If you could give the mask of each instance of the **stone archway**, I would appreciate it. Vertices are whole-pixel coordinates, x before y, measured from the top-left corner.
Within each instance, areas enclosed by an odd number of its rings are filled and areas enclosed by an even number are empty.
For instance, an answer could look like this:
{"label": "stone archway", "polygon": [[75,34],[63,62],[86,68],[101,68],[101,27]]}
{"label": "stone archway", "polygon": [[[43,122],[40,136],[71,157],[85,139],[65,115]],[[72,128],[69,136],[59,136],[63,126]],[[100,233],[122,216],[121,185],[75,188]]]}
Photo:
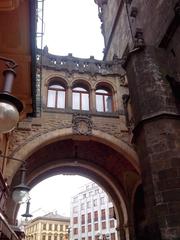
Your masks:
{"label": "stone archway", "polygon": [[[106,133],[104,133],[98,130],[92,130],[91,135],[74,134],[72,127],[65,129],[57,129],[35,137],[30,139],[12,152],[13,157],[26,161],[28,169],[27,180],[28,184],[32,187],[44,178],[57,173],[74,173],[88,177],[99,184],[111,197],[115,207],[116,211],[119,233],[121,235],[121,239],[130,239],[129,235],[132,235],[130,227],[132,225],[130,215],[129,202],[131,202],[131,192],[134,186],[139,179],[139,166],[137,157],[132,148],[122,141]],[[18,171],[20,163],[15,161],[11,161],[8,163],[6,175],[11,186],[15,185]],[[17,209],[10,200],[11,210],[7,215],[14,221],[17,213]],[[128,172],[131,179],[125,182],[125,172]],[[53,157],[53,162],[51,159],[52,153],[56,152],[58,154]],[[133,185],[131,181],[134,181]]]}
{"label": "stone archway", "polygon": [[[104,144],[114,149],[118,152],[125,156],[126,156],[127,161],[128,161],[133,165],[137,172],[141,173],[140,172],[139,162],[137,154],[128,144],[119,139],[118,139],[111,135],[101,131],[97,130],[92,130],[92,134],[87,136],[81,135],[74,135],[73,130],[72,128],[66,128],[62,129],[55,129],[57,130],[47,132],[41,135],[36,135],[26,141],[23,138],[21,143],[18,142],[18,146],[11,154],[12,157],[23,160],[25,161],[27,158],[39,149],[45,146],[54,142],[62,140],[71,138],[74,139],[80,139],[78,138],[89,140],[93,140]],[[8,163],[6,172],[6,176],[8,180],[9,183],[11,183],[13,177],[16,172],[21,164],[21,163],[12,161]]]}

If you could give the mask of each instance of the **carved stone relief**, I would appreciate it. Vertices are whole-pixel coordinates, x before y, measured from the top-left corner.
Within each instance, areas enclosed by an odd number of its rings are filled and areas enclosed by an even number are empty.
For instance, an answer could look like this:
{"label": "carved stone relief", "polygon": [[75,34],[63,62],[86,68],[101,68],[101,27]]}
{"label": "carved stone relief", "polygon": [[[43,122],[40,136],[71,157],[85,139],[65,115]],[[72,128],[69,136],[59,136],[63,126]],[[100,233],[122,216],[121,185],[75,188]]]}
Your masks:
{"label": "carved stone relief", "polygon": [[91,135],[92,133],[93,124],[90,116],[86,115],[76,114],[74,114],[72,120],[72,126],[73,132],[74,134],[85,135]]}

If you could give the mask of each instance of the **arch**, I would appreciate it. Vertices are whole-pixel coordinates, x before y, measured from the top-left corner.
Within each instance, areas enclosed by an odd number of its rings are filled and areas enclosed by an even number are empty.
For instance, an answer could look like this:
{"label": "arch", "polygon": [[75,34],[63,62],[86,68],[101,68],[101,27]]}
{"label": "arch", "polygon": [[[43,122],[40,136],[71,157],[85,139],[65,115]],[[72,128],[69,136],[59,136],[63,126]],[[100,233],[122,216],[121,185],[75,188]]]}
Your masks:
{"label": "arch", "polygon": [[[121,234],[121,239],[125,239],[123,235],[125,235],[125,231],[124,226],[128,225],[129,216],[128,210],[126,204],[126,197],[122,188],[114,178],[107,172],[102,168],[92,163],[88,163],[82,159],[69,159],[65,159],[59,163],[58,161],[50,162],[44,165],[43,167],[35,168],[33,172],[28,176],[27,183],[31,188],[46,178],[60,173],[67,174],[77,174],[82,176],[87,177],[95,182],[108,194],[112,201],[114,206],[117,223],[117,230],[121,229],[120,236]],[[13,219],[15,220],[18,210],[18,206],[12,206],[9,209]]]}
{"label": "arch", "polygon": [[101,80],[103,81],[98,81],[95,85],[95,89],[102,88],[100,87],[105,88],[106,88],[110,90],[110,92],[111,90],[114,95],[115,91],[115,90],[113,85],[111,85],[113,84],[107,81]]}
{"label": "arch", "polygon": [[57,82],[63,85],[64,88],[67,88],[68,84],[64,77],[56,75],[49,77],[45,80],[45,85],[48,86],[52,83],[50,82]]}
{"label": "arch", "polygon": [[[123,187],[119,181],[106,169],[102,165],[98,165],[98,167],[95,163],[80,158],[64,159],[58,160],[58,158],[50,162],[46,161],[40,164],[35,167],[31,168],[28,176],[27,181],[31,187],[46,177],[53,175],[60,172],[69,173],[75,173],[84,176],[88,177],[99,184],[102,188],[106,191],[113,201],[118,222],[117,226],[119,230],[118,234],[121,234],[121,239],[125,239],[123,235],[128,234],[129,228],[127,228],[130,214],[128,207],[128,202],[126,194]],[[48,145],[54,144],[56,142],[62,142],[65,140],[81,141],[79,142],[86,141],[84,142],[91,141],[97,144],[98,143],[108,146],[118,152],[126,158],[131,164],[136,171],[139,172],[139,165],[138,161],[137,156],[131,147],[127,144],[120,140],[106,133],[104,133],[98,130],[92,130],[92,135],[86,136],[73,135],[72,128],[67,128],[65,129],[59,129],[46,133],[35,138],[30,141],[16,151],[12,155],[13,157],[28,161],[37,151]],[[13,186],[17,179],[16,173],[21,163],[13,161],[10,161],[7,167],[8,171],[6,173],[10,184]],[[12,206],[7,208],[12,210],[8,214],[14,220],[17,213],[17,209],[15,206],[11,205]],[[36,155],[39,156],[39,151]],[[123,227],[126,226],[126,229]]]}
{"label": "arch", "polygon": [[77,78],[73,80],[72,83],[72,88],[82,86],[89,92],[90,92],[91,86],[91,85],[87,79],[79,78]]}
{"label": "arch", "polygon": [[[31,188],[41,181],[48,177],[52,176],[61,172],[65,174],[77,174],[86,177],[99,184],[103,189],[111,198],[113,202],[116,207],[116,213],[120,220],[124,222],[125,223],[127,223],[128,219],[128,213],[127,213],[125,201],[124,202],[125,196],[123,190],[119,184],[113,179],[111,175],[102,168],[92,163],[87,163],[87,161],[80,159],[76,158],[78,159],[68,159],[61,160],[61,164],[57,161],[52,162],[45,165],[43,167],[37,168],[32,172],[27,181],[27,182]],[[123,214],[121,211],[123,207]]]}
{"label": "arch", "polygon": [[[118,139],[111,135],[106,133],[99,130],[92,130],[92,135],[84,136],[74,135],[73,132],[72,128],[65,128],[63,129],[56,129],[56,130],[45,133],[43,135],[37,136],[33,139],[31,140],[23,146],[17,150],[16,150],[10,155],[13,157],[24,161],[29,158],[28,157],[41,148],[51,143],[62,140],[67,139],[73,139],[80,138],[88,140],[93,140],[104,144],[112,148],[126,157],[127,161],[129,161],[137,172],[140,173],[140,169],[138,157],[136,152],[126,143],[119,139]],[[17,171],[21,164],[20,162],[12,161],[10,161],[7,166],[6,176],[9,184],[11,183],[12,179]]]}

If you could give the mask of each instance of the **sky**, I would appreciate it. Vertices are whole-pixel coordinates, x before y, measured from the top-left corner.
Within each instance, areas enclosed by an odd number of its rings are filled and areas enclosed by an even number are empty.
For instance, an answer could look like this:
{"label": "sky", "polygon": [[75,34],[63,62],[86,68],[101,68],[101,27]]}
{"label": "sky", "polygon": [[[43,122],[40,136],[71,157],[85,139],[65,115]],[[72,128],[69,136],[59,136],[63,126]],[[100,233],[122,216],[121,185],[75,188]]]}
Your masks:
{"label": "sky", "polygon": [[94,2],[94,0],[45,0],[44,5],[44,31],[43,46],[47,45],[50,53],[58,55],[68,55],[68,53],[72,53],[74,57],[88,58],[92,55],[97,59],[103,59],[103,54],[104,42],[103,37],[101,33],[100,26],[101,24],[98,15],[98,6]]}
{"label": "sky", "polygon": [[[70,205],[71,197],[75,195],[80,192],[80,187],[91,181],[87,178],[81,177],[82,176],[61,175],[57,175],[46,179],[38,184],[34,187],[33,187],[29,193],[31,199],[30,200],[31,205],[30,206],[30,212],[33,216],[33,218],[37,217],[38,216],[42,216],[50,212],[54,212],[56,211],[61,215],[66,216],[70,216]],[[26,205],[26,203],[22,203],[20,207],[18,215],[18,219],[20,220],[22,219],[21,215],[25,213]]]}
{"label": "sky", "polygon": [[[92,55],[97,59],[102,59],[103,57],[102,51],[104,47],[104,43],[100,28],[100,21],[98,17],[98,8],[94,1],[95,0],[44,0],[44,29],[43,46],[48,46],[50,53],[57,55],[68,55],[68,53],[72,53],[74,57],[88,58]],[[31,201],[30,212],[34,217],[41,216],[52,211],[56,211],[60,214],[66,216],[70,216],[70,203],[71,197],[79,192],[80,187],[89,182],[89,179],[78,176],[69,176],[57,175],[41,182],[33,188],[30,192]],[[18,219],[21,220],[21,214],[25,213],[26,204],[25,203],[19,208]],[[38,39],[38,46],[40,41]]]}

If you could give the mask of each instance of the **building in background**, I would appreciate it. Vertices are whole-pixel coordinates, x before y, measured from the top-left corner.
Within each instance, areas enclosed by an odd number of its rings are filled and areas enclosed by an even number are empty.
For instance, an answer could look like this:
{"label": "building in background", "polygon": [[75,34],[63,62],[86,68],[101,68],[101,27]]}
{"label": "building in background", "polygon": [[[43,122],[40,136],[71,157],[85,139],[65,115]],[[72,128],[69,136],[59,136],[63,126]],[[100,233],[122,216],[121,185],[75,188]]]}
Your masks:
{"label": "building in background", "polygon": [[56,213],[53,213],[51,212],[41,217],[38,217],[29,222],[28,223],[25,227],[25,235],[26,235],[25,239],[28,240],[68,240],[69,235],[68,228],[69,230],[70,219],[67,217],[62,216]]}
{"label": "building in background", "polygon": [[114,218],[114,210],[113,205],[111,201],[106,194],[96,183],[91,182],[82,187],[80,192],[72,198],[71,207],[71,215],[70,219],[71,223],[71,240],[89,240],[108,239],[113,240],[117,239],[116,226],[116,221]]}

